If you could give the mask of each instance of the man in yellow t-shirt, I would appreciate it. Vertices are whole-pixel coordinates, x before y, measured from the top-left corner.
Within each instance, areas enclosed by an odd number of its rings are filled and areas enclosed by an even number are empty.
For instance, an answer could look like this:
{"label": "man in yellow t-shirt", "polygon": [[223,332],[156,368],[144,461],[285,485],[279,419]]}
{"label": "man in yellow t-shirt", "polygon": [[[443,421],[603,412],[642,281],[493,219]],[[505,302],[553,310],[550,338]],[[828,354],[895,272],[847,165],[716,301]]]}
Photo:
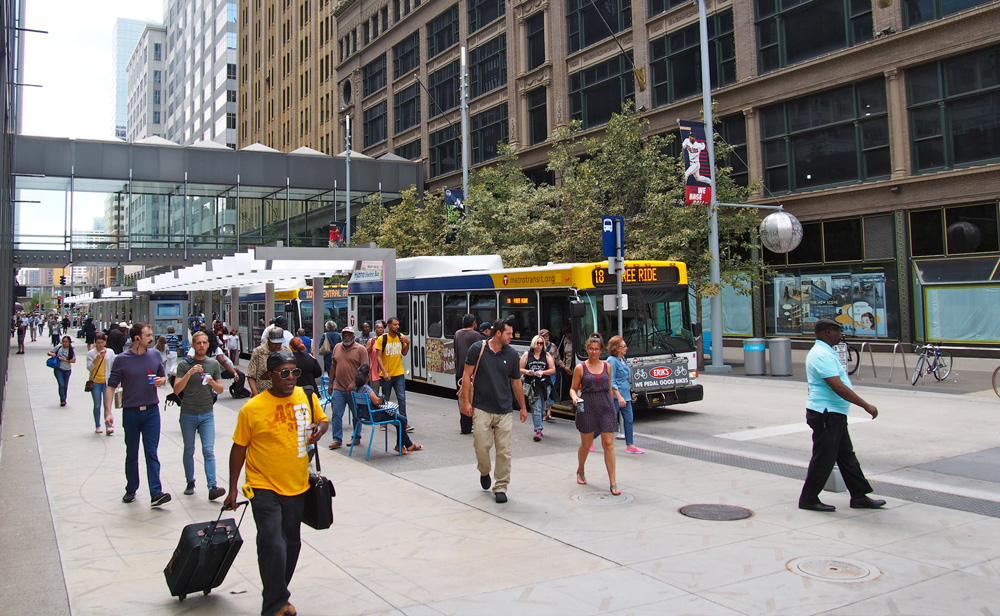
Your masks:
{"label": "man in yellow t-shirt", "polygon": [[[402,359],[409,351],[410,343],[406,336],[399,333],[400,327],[399,318],[391,317],[387,322],[387,329],[385,334],[377,338],[375,346],[378,352],[382,368],[382,376],[383,400],[388,401],[392,391],[396,393],[399,414],[406,416],[405,389],[405,374]],[[407,432],[413,431],[413,426],[411,422],[407,428]]]}
{"label": "man in yellow t-shirt", "polygon": [[257,528],[257,542],[259,566],[263,589],[262,616],[292,616],[297,612],[289,602],[288,584],[295,569],[301,545],[299,534],[306,492],[309,487],[308,474],[308,447],[316,443],[328,429],[327,418],[317,397],[313,393],[311,402],[302,388],[295,386],[300,372],[291,353],[282,351],[270,354],[265,367],[272,386],[246,403],[239,412],[230,457],[230,487],[225,502],[225,508],[234,509],[239,495],[238,488],[241,471],[246,464],[246,479],[242,493],[250,499]]}

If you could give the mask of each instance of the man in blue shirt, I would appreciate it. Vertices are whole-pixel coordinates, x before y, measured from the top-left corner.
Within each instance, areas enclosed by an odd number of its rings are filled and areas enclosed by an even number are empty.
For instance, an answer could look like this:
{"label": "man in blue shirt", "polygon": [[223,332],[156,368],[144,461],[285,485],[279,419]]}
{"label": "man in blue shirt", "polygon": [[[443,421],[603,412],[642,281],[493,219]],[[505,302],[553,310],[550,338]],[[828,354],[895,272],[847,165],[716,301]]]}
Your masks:
{"label": "man in blue shirt", "polygon": [[836,461],[851,496],[850,508],[881,508],[887,501],[869,498],[872,488],[863,473],[854,451],[848,431],[847,418],[851,403],[861,407],[875,419],[878,414],[877,408],[865,401],[853,391],[851,383],[833,348],[842,338],[841,325],[832,319],[819,319],[815,325],[816,342],[806,357],[806,367],[808,384],[807,423],[813,431],[813,449],[806,479],[799,500],[799,508],[813,511],[832,512],[836,507],[820,502],[819,495],[830,475]]}

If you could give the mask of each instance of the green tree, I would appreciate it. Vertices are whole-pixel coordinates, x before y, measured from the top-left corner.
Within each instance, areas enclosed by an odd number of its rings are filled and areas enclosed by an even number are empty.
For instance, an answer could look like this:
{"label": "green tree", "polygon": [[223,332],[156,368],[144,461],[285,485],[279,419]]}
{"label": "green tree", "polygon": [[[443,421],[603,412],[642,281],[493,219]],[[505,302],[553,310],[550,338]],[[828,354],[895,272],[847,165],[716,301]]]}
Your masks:
{"label": "green tree", "polygon": [[403,192],[401,201],[393,206],[385,215],[379,228],[376,241],[378,246],[384,248],[395,248],[397,258],[401,258],[424,255],[450,254],[451,247],[446,240],[453,226],[447,219],[447,215],[442,196],[425,194],[423,206],[420,202],[416,189],[412,187]]}
{"label": "green tree", "polygon": [[377,192],[368,196],[367,202],[359,213],[356,219],[357,227],[351,238],[351,244],[358,245],[373,242],[378,243],[379,234],[387,213],[382,198],[381,192]]}

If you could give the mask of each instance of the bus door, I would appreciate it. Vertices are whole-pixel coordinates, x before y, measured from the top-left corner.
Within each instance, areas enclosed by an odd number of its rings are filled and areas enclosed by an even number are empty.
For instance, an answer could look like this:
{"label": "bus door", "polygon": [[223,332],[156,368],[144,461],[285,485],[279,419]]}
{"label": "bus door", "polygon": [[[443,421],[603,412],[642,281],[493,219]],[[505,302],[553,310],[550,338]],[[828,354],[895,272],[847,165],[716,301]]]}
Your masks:
{"label": "bus door", "polygon": [[427,379],[426,368],[426,326],[425,319],[427,294],[411,294],[410,299],[410,345],[409,355],[411,366],[411,371],[409,378],[422,381]]}

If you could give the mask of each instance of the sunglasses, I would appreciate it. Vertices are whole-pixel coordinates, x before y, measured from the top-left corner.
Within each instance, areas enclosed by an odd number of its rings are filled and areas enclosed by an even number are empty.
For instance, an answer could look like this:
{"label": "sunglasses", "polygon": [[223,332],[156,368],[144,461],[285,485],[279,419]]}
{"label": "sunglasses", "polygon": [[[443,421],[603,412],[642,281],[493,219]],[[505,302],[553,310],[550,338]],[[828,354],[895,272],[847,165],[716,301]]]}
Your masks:
{"label": "sunglasses", "polygon": [[289,378],[289,376],[293,376],[296,378],[300,377],[302,373],[301,369],[297,368],[293,369],[285,369],[278,371],[278,374],[281,379]]}

